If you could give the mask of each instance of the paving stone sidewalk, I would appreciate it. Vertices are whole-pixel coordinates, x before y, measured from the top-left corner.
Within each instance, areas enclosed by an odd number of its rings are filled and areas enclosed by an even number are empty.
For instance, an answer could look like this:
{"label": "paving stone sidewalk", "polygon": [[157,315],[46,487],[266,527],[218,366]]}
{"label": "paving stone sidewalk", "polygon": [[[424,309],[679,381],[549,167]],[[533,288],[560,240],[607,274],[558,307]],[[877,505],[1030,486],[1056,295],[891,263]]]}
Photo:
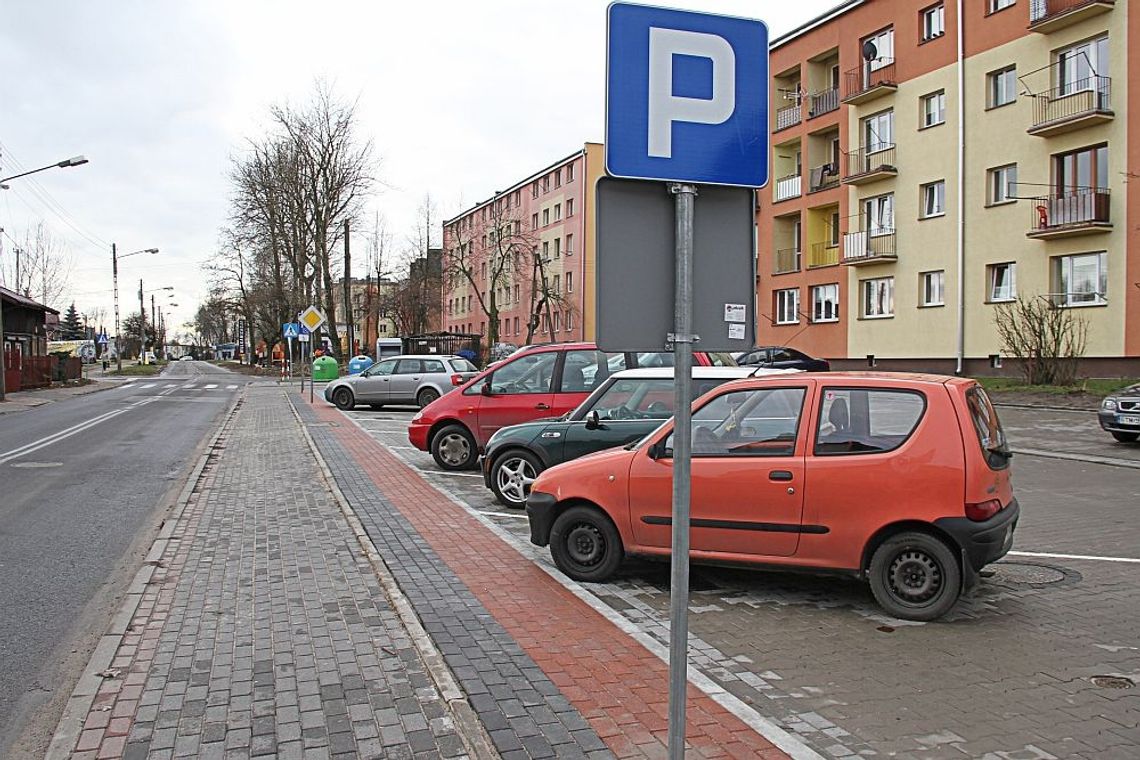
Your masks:
{"label": "paving stone sidewalk", "polygon": [[335,500],[320,477],[292,411],[279,388],[250,386],[218,443],[164,553],[154,563],[152,578],[96,695],[71,756],[79,760],[120,757],[279,758],[450,758],[467,756],[468,745]]}

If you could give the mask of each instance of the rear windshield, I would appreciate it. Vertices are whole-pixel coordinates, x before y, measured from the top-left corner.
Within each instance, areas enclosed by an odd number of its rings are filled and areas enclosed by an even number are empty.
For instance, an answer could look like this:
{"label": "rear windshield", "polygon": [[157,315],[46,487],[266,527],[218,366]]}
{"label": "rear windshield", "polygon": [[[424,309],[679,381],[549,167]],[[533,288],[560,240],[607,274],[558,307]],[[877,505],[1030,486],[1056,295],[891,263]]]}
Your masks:
{"label": "rear windshield", "polygon": [[724,367],[731,367],[738,366],[737,362],[730,353],[722,352],[711,352],[707,354],[709,358],[711,366]]}
{"label": "rear windshield", "polygon": [[981,449],[991,469],[1001,469],[1008,466],[1009,452],[1008,443],[996,411],[984,390],[979,386],[973,386],[966,393],[967,405],[972,419]]}
{"label": "rear windshield", "polygon": [[450,361],[455,372],[474,372],[478,370],[471,362],[463,358],[452,358]]}

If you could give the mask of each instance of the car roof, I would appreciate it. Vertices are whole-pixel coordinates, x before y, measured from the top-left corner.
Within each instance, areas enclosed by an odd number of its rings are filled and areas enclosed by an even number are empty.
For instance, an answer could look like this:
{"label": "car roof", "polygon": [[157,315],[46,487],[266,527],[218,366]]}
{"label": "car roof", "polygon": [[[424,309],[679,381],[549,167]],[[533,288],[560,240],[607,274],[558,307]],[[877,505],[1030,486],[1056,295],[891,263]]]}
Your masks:
{"label": "car roof", "polygon": [[[743,366],[739,367],[728,367],[694,366],[692,377],[699,379],[738,379],[775,374],[802,374],[798,370],[784,369],[769,369]],[[674,375],[674,367],[654,367],[629,369],[611,373],[611,377],[627,379],[672,379]]]}
{"label": "car roof", "polygon": [[401,354],[396,356],[384,357],[384,361],[396,359],[456,359],[463,358],[456,355],[432,354]]}
{"label": "car roof", "polygon": [[[861,380],[873,380],[895,385],[917,384],[928,385],[963,384],[971,384],[976,382],[969,378],[959,378],[951,376],[928,373],[853,371],[833,371],[831,372],[807,372],[799,373],[797,379],[816,379],[828,385],[842,385],[844,381]],[[763,379],[759,375],[755,379]]]}

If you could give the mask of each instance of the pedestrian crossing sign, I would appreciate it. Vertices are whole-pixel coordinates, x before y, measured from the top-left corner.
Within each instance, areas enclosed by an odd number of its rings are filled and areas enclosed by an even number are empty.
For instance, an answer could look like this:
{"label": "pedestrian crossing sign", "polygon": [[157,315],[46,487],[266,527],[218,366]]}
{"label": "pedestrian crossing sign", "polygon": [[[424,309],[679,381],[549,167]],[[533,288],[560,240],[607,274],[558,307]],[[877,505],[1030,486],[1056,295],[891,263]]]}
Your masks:
{"label": "pedestrian crossing sign", "polygon": [[283,326],[283,338],[290,339],[298,338],[300,334],[300,325],[296,323],[285,323]]}

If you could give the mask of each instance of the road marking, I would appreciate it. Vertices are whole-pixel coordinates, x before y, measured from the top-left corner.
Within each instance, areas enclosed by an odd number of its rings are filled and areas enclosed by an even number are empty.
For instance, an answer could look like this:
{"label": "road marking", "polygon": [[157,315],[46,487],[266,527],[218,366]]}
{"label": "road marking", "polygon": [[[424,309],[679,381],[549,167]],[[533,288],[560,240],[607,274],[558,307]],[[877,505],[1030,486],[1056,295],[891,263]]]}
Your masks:
{"label": "road marking", "polygon": [[521,519],[528,519],[526,513],[508,513],[488,511],[481,513],[488,516]]}
{"label": "road marking", "polygon": [[415,469],[419,472],[425,475],[435,476],[466,477],[477,478],[481,479],[484,477],[480,474],[459,472],[454,472],[431,470],[416,467]]}
{"label": "road marking", "polygon": [[1082,555],[1055,553],[1014,551],[1009,551],[1007,556],[1014,556],[1057,559],[1084,560],[1123,563],[1133,563],[1140,564],[1140,558],[1117,557],[1090,555]]}
{"label": "road marking", "polygon": [[71,427],[40,439],[13,450],[0,454],[0,465],[15,459],[21,457],[88,429],[116,416],[126,413],[130,409],[118,409],[103,414]]}
{"label": "road marking", "polygon": [[216,389],[219,386],[216,384],[208,384],[204,386],[206,390]]}
{"label": "road marking", "polygon": [[128,383],[121,386],[121,387],[125,389],[134,387],[136,383]]}
{"label": "road marking", "polygon": [[197,386],[196,385],[195,383],[191,383],[187,384],[184,384],[182,387],[185,389],[193,389]]}
{"label": "road marking", "polygon": [[164,386],[167,388],[177,388],[179,384],[173,383],[169,383]]}
{"label": "road marking", "polygon": [[231,384],[226,386],[227,391],[228,390],[236,390],[239,386],[235,384]]}
{"label": "road marking", "polygon": [[155,387],[156,383],[147,383],[149,384],[144,384],[139,387],[142,389],[147,389]]}

